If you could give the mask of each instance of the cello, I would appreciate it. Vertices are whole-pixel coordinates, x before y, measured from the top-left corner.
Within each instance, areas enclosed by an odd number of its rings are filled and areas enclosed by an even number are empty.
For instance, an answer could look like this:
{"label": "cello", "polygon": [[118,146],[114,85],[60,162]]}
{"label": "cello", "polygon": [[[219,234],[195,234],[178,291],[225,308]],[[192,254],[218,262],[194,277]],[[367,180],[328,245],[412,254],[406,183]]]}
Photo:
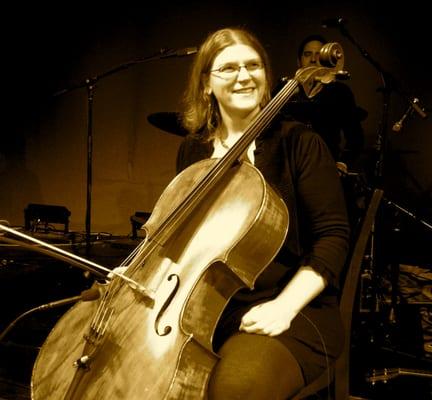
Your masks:
{"label": "cello", "polygon": [[299,70],[255,118],[235,145],[221,159],[208,159],[195,163],[174,178],[159,198],[150,218],[143,227],[146,233],[145,239],[121,265],[127,267],[124,274],[114,274],[111,283],[105,287],[100,300],[88,303],[81,302],[71,308],[58,322],[49,334],[38,355],[33,369],[31,390],[32,400],[58,399],[75,400],[114,399],[205,399],[208,380],[218,357],[212,347],[212,336],[224,308],[233,295],[242,288],[253,289],[256,279],[277,254],[286,237],[289,220],[287,208],[283,201],[266,182],[260,172],[248,162],[239,161],[249,146],[270,123],[301,84],[310,98],[318,92],[323,84],[333,81],[343,64],[342,50],[336,42],[324,46],[321,51],[331,61],[331,67],[307,67]]}

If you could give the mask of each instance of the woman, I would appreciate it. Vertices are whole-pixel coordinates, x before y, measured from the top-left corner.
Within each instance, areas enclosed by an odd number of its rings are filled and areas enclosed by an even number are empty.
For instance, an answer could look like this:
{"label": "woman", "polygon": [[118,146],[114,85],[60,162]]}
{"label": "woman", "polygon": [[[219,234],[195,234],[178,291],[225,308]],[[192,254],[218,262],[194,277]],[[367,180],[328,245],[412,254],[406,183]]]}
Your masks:
{"label": "woman", "polygon": [[[267,182],[282,196],[289,210],[290,226],[285,243],[275,259],[258,279],[254,290],[242,289],[230,301],[217,327],[213,343],[221,358],[216,365],[209,383],[208,393],[210,399],[284,399],[292,397],[306,384],[318,377],[339,354],[342,348],[342,329],[337,300],[339,276],[344,265],[348,244],[349,231],[343,197],[335,164],[326,146],[319,136],[298,122],[277,120],[252,143],[247,151],[247,159],[261,171]],[[248,125],[270,99],[270,65],[265,50],[255,37],[244,29],[228,28],[210,34],[201,47],[194,62],[185,96],[185,107],[182,123],[190,133],[180,147],[177,159],[177,172],[202,159],[212,157],[221,158],[243,134]]]}

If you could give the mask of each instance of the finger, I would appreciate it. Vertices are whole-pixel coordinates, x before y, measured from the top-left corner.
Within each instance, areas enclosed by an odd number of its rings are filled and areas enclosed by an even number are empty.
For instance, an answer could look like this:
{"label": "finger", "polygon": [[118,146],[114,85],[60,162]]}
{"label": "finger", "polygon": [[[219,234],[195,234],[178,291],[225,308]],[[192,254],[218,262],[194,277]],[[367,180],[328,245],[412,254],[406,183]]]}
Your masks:
{"label": "finger", "polygon": [[263,305],[264,304],[260,304],[255,306],[254,306],[248,310],[246,314],[245,315],[251,314],[253,315],[257,313],[258,312],[262,311],[261,309]]}
{"label": "finger", "polygon": [[242,330],[249,333],[254,332],[258,329],[262,329],[261,328],[257,321],[248,321],[248,323],[243,323],[243,321],[240,325],[240,330]]}
{"label": "finger", "polygon": [[254,333],[258,334],[262,332],[261,329],[254,325],[255,326],[251,326],[243,327],[241,330],[247,333]]}
{"label": "finger", "polygon": [[266,334],[269,328],[269,325],[264,321],[258,321],[250,325],[248,325],[242,326],[242,330],[249,333],[253,333]]}
{"label": "finger", "polygon": [[275,336],[275,334],[268,328],[262,328],[255,326],[251,327],[248,327],[243,330],[247,333],[253,334],[257,334],[269,336]]}
{"label": "finger", "polygon": [[252,309],[242,316],[241,322],[244,326],[248,326],[257,322],[258,318],[256,318],[252,311]]}
{"label": "finger", "polygon": [[241,322],[239,329],[240,330],[246,331],[251,329],[255,326],[255,322],[251,321],[247,323]]}
{"label": "finger", "polygon": [[242,323],[247,326],[251,325],[257,322],[257,319],[247,316],[249,317],[242,319]]}

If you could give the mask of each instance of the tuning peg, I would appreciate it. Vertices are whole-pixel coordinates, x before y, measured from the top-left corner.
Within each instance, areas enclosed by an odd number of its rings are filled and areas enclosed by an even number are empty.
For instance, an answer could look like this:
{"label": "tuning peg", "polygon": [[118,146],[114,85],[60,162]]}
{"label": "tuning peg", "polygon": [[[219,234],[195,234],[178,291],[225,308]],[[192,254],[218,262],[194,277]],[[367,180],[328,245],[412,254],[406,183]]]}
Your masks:
{"label": "tuning peg", "polygon": [[348,71],[340,70],[341,71],[337,71],[335,75],[337,80],[346,80],[350,79],[350,75]]}

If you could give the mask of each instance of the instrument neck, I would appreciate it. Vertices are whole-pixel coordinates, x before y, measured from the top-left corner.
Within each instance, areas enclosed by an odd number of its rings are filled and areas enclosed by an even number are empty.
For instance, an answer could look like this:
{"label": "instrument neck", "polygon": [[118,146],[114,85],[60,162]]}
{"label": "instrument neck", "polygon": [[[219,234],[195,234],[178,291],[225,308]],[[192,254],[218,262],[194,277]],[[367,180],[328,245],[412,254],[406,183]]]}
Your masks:
{"label": "instrument neck", "polygon": [[255,117],[251,122],[240,139],[236,142],[227,154],[221,160],[218,166],[221,170],[229,169],[247,150],[253,141],[269,126],[271,122],[290,98],[296,93],[298,86],[298,82],[293,79],[288,81],[276,95]]}
{"label": "instrument neck", "polygon": [[217,182],[224,176],[227,171],[241,159],[251,144],[270,124],[275,117],[286,103],[296,92],[299,84],[297,80],[293,79],[288,81],[266,106],[259,112],[251,122],[241,137],[221,159],[214,166],[204,177],[192,191],[190,194],[161,224],[152,236],[159,244],[163,244],[170,236],[171,232],[175,230],[193,209]]}

